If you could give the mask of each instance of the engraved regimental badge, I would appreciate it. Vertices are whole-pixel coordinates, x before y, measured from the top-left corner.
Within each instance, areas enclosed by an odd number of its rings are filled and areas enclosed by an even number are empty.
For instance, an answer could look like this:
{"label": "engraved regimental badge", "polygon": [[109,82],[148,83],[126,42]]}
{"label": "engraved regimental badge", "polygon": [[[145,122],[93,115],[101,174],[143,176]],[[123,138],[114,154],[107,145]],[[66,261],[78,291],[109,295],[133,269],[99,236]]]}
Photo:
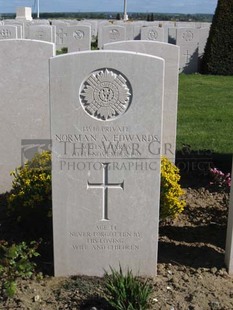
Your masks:
{"label": "engraved regimental badge", "polygon": [[103,121],[108,121],[113,120],[123,115],[127,110],[131,102],[132,94],[131,86],[129,82],[122,74],[117,71],[110,69],[104,69],[102,70],[94,71],[83,83],[80,90],[80,100],[83,108],[86,113],[92,117],[98,120]]}

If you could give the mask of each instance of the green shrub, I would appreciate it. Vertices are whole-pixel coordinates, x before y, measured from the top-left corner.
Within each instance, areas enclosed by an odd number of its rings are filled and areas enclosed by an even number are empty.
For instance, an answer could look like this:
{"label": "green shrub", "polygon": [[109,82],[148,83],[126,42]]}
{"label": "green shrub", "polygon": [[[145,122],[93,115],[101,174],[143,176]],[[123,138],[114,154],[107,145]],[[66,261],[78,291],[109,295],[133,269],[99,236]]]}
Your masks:
{"label": "green shrub", "polygon": [[15,295],[17,288],[16,282],[17,278],[30,278],[35,271],[35,263],[31,262],[31,259],[39,255],[36,250],[39,245],[35,242],[31,242],[29,247],[25,242],[18,244],[14,244],[10,245],[5,241],[0,241],[0,266],[1,288],[1,292],[8,297],[12,297]]}
{"label": "green shrub", "polygon": [[213,19],[208,40],[206,45],[204,54],[202,62],[202,72],[207,74],[220,75],[233,75],[233,38],[232,34],[233,30],[233,0],[218,0],[217,7]]}
{"label": "green shrub", "polygon": [[184,192],[178,182],[180,181],[179,169],[165,157],[162,157],[161,166],[161,180],[160,203],[160,219],[164,219],[168,217],[175,217],[183,211],[185,205],[185,201],[181,198]]}
{"label": "green shrub", "polygon": [[60,55],[68,53],[68,48],[66,47],[61,48],[60,50],[56,50],[56,55]]}
{"label": "green shrub", "polygon": [[37,229],[41,230],[45,230],[46,226],[51,218],[52,207],[51,194],[51,156],[49,152],[44,152],[41,154],[37,154],[32,160],[27,162],[24,166],[17,168],[12,174],[14,177],[12,189],[8,198],[8,207],[11,213],[16,216],[18,222],[22,222],[26,229],[30,229],[30,226],[35,232]]}
{"label": "green shrub", "polygon": [[147,280],[144,282],[141,281],[134,276],[133,277],[132,271],[128,270],[125,276],[122,271],[121,266],[119,272],[111,268],[111,274],[105,273],[105,283],[106,299],[109,304],[114,308],[112,309],[121,310],[143,310],[148,309],[149,297],[152,292],[152,287],[149,285]]}
{"label": "green shrub", "polygon": [[96,37],[94,41],[91,42],[91,50],[98,50],[98,38]]}

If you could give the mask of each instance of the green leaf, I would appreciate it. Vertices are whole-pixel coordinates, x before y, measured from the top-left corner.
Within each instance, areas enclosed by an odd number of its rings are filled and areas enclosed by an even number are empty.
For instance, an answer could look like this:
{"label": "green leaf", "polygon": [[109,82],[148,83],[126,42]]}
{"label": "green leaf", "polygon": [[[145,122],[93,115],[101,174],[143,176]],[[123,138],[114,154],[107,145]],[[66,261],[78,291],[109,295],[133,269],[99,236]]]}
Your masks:
{"label": "green leaf", "polygon": [[7,281],[4,286],[6,291],[7,296],[11,298],[14,297],[17,288],[16,287],[16,282],[14,281]]}

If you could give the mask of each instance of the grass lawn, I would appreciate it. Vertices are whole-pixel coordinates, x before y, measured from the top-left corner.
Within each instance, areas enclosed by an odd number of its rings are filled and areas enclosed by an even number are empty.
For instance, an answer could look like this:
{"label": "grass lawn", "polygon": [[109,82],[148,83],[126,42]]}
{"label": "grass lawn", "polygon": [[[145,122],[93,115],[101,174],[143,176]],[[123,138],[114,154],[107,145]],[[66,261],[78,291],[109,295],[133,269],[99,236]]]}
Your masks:
{"label": "grass lawn", "polygon": [[214,153],[223,154],[233,154],[233,76],[212,76],[195,74],[189,75],[181,74],[179,84],[178,118],[177,123],[177,150],[181,150],[183,144],[189,144],[193,150],[202,150],[206,149],[210,150]]}

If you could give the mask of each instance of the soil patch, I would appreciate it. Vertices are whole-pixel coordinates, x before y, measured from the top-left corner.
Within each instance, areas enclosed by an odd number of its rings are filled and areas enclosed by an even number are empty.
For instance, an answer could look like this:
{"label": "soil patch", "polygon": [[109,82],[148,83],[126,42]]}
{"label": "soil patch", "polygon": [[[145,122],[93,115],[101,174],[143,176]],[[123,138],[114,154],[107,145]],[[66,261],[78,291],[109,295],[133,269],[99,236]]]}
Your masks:
{"label": "soil patch", "polygon": [[[150,281],[154,289],[150,301],[151,309],[174,310],[198,310],[217,309],[226,310],[233,309],[233,279],[228,276],[224,264],[225,240],[229,198],[229,194],[225,193],[213,192],[207,187],[197,186],[197,181],[195,186],[187,187],[185,197],[187,204],[185,211],[175,220],[161,222],[160,228],[158,276]],[[77,309],[90,310],[106,310],[111,309],[104,299],[103,282],[102,278],[80,276],[63,278],[57,278],[47,275],[41,280],[34,279],[18,281],[18,290],[16,296],[12,299],[7,300],[0,296],[0,309],[44,310],[62,310],[66,309],[73,310]],[[16,233],[19,238],[18,228],[10,223],[8,218],[1,218],[0,234],[2,239],[11,240]],[[39,265],[45,273],[51,274],[53,268],[51,250],[52,243],[48,241],[44,246],[45,250]]]}

